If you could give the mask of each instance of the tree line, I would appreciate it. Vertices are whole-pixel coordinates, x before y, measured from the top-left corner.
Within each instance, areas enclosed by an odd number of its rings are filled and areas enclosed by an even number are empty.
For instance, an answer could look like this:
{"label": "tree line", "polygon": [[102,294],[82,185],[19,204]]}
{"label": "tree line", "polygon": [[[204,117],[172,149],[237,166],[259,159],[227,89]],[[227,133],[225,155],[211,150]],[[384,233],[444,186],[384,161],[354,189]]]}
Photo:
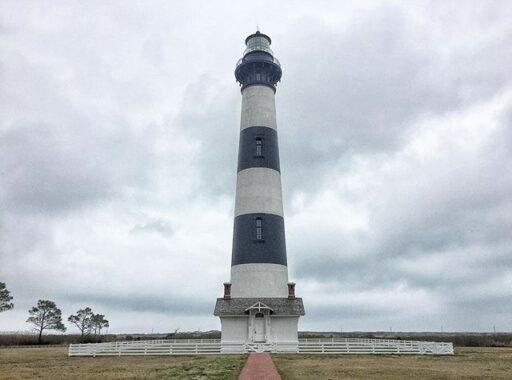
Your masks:
{"label": "tree line", "polygon": [[[41,343],[44,330],[53,330],[65,332],[66,328],[62,320],[62,312],[52,300],[38,300],[37,305],[33,307],[28,311],[30,315],[26,322],[30,323],[34,325],[33,329],[38,335],[38,343]],[[94,313],[90,307],[78,310],[75,314],[69,316],[67,321],[74,325],[80,330],[82,340],[85,336],[93,334],[96,335],[101,335],[101,330],[109,327],[109,321],[105,319],[105,315]],[[13,299],[4,282],[0,282],[0,312],[14,308]]]}

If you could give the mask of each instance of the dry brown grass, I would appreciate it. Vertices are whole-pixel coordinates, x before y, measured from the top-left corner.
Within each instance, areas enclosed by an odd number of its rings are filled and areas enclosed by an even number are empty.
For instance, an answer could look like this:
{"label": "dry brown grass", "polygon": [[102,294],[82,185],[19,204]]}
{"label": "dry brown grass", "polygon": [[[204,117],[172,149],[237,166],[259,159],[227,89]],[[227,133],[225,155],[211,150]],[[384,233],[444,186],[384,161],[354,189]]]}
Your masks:
{"label": "dry brown grass", "polygon": [[105,357],[92,358],[88,357],[67,357],[67,348],[34,348],[0,349],[0,379],[195,379],[237,379],[246,358],[245,356],[179,356],[161,356]]}
{"label": "dry brown grass", "polygon": [[458,348],[455,356],[408,356],[386,355],[381,356],[359,355],[331,355],[327,356],[319,355],[274,355],[273,358],[283,380],[306,379],[318,380],[323,379],[410,379],[418,380],[423,379],[512,379],[512,348]]}

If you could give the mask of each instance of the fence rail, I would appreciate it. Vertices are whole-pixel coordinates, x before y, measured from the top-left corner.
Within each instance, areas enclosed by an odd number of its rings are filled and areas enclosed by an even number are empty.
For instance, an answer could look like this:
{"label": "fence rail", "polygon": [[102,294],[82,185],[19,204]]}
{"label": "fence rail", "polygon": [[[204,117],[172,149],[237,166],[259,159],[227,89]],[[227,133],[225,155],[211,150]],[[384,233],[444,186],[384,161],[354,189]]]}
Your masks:
{"label": "fence rail", "polygon": [[141,355],[195,355],[220,354],[221,346],[220,340],[196,340],[189,339],[187,340],[159,340],[137,341],[87,344],[71,344],[69,347],[69,356],[118,356]]}
{"label": "fence rail", "polygon": [[335,354],[409,354],[440,355],[454,355],[453,343],[398,340],[380,339],[348,338],[334,338],[332,339],[305,339],[299,340],[299,348],[298,352],[302,354],[326,354],[330,353]]}
{"label": "fence rail", "polygon": [[266,351],[274,353],[323,354],[392,354],[453,355],[453,343],[373,339],[343,338],[339,339],[301,339],[293,348],[290,344],[282,345],[276,343],[259,345],[234,343],[222,345],[220,339],[192,339],[135,341],[85,344],[69,344],[69,356],[120,356],[143,355],[199,355],[224,354],[238,354],[250,352],[259,352]]}

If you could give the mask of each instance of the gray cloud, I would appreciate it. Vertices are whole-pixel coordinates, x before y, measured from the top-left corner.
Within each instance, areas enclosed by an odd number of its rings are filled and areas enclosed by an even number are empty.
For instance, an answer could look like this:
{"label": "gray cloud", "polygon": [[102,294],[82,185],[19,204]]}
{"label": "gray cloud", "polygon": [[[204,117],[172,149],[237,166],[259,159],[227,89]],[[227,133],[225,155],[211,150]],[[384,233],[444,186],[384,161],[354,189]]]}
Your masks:
{"label": "gray cloud", "polygon": [[238,131],[236,127],[239,122],[239,94],[236,90],[232,92],[234,86],[232,82],[226,83],[215,79],[209,74],[204,74],[188,86],[183,99],[180,116],[177,122],[184,134],[199,144],[196,155],[193,159],[194,163],[200,169],[200,194],[207,194],[212,197],[220,194],[234,196],[234,182],[236,171],[237,150],[232,148],[237,146]]}
{"label": "gray cloud", "polygon": [[156,232],[165,235],[172,235],[173,231],[172,226],[167,221],[161,220],[152,220],[142,224],[138,224],[131,229],[132,234],[133,233]]}
{"label": "gray cloud", "polygon": [[15,125],[9,130],[0,136],[0,154],[2,181],[2,192],[3,204],[11,210],[41,213],[64,210],[75,206],[105,198],[112,191],[106,166],[100,164],[94,156],[88,156],[91,152],[87,143],[77,147],[73,141],[73,133],[65,128],[46,125],[42,123],[29,125]]}
{"label": "gray cloud", "polygon": [[[296,26],[295,40],[301,42],[302,49],[297,49],[293,43],[279,52],[286,72],[279,93],[279,112],[283,153],[288,159],[283,162],[284,171],[292,172],[287,180],[291,189],[304,188],[303,177],[314,178],[313,184],[329,179],[334,170],[348,170],[352,154],[376,155],[380,152],[393,152],[402,146],[416,121],[490,99],[510,87],[510,77],[501,58],[512,36],[510,30],[484,41],[475,41],[448,51],[451,39],[429,34],[431,26],[418,27],[404,8],[384,7],[376,11],[362,12],[345,26],[343,30],[327,27],[315,18],[306,18]],[[303,175],[296,179],[293,173],[299,172]]]}
{"label": "gray cloud", "polygon": [[74,294],[66,299],[70,303],[87,305],[91,304],[96,305],[96,309],[103,309],[107,308],[111,310],[120,311],[153,312],[165,314],[190,315],[205,315],[213,312],[211,302],[195,299],[191,299],[184,297],[180,298],[168,297],[160,297],[129,295],[112,295],[104,294],[102,295]]}

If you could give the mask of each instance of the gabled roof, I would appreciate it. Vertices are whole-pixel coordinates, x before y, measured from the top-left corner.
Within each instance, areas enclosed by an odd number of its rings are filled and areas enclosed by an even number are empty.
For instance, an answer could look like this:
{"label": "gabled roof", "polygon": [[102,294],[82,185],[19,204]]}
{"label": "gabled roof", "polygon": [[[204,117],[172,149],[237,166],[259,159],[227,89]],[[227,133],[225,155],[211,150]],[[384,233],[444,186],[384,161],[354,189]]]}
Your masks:
{"label": "gabled roof", "polygon": [[251,309],[258,308],[271,310],[271,314],[274,316],[300,316],[305,314],[302,298],[289,299],[287,298],[236,298],[228,299],[218,298],[216,304],[214,312],[214,316],[243,316],[248,314]]}
{"label": "gabled roof", "polygon": [[249,307],[245,310],[246,313],[253,309],[255,309],[259,311],[264,310],[270,310],[270,312],[273,312],[273,309],[270,307],[261,302],[258,302]]}

